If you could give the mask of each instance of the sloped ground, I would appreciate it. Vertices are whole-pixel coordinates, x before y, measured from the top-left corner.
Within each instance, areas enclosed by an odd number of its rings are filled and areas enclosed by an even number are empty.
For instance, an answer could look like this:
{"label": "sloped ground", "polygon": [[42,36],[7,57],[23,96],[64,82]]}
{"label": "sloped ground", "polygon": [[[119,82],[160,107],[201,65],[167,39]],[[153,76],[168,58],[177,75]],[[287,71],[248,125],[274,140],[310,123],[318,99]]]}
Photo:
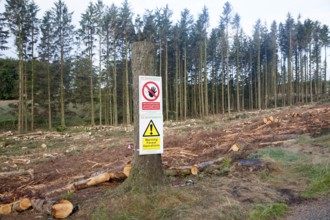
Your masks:
{"label": "sloped ground", "polygon": [[[218,168],[194,176],[171,178],[172,186],[183,186],[183,191],[195,196],[184,199],[185,203],[189,203],[191,208],[180,209],[180,202],[176,207],[167,206],[169,210],[181,210],[171,214],[168,218],[193,219],[207,218],[212,219],[240,219],[246,216],[246,210],[251,209],[255,204],[279,201],[289,204],[298,204],[305,199],[299,195],[307,186],[306,180],[286,177],[285,167],[279,165],[272,160],[266,161],[266,168],[255,168],[239,166],[240,160],[249,158],[254,153],[261,149],[272,147],[283,149],[292,152],[315,156],[313,160],[329,163],[330,148],[319,144],[306,145],[299,142],[301,136],[318,137],[330,133],[330,103],[325,104],[311,105],[238,113],[230,116],[226,115],[219,115],[207,117],[203,119],[191,119],[184,122],[166,122],[164,126],[165,138],[165,152],[163,156],[164,167],[176,167],[186,165],[191,165],[221,157],[228,158],[230,169],[225,172]],[[105,183],[98,186],[78,191],[71,195],[64,192],[57,193],[53,191],[79,179],[89,177],[92,173],[126,164],[131,158],[132,152],[127,146],[133,142],[133,126],[123,127],[98,126],[94,127],[75,127],[61,133],[41,131],[23,135],[18,135],[11,132],[0,133],[0,204],[11,202],[25,196],[47,198],[61,198],[69,196],[74,205],[79,205],[80,210],[72,215],[71,219],[90,219],[93,211],[101,202],[108,203],[108,196],[119,183]],[[31,219],[42,215],[31,210],[12,216],[8,216],[3,219]],[[281,178],[263,180],[263,175],[269,175],[279,175]],[[189,179],[196,183],[190,187],[184,184]],[[239,148],[238,152],[230,150],[234,144]],[[264,120],[272,116],[273,121]],[[151,220],[156,216],[149,216]]]}

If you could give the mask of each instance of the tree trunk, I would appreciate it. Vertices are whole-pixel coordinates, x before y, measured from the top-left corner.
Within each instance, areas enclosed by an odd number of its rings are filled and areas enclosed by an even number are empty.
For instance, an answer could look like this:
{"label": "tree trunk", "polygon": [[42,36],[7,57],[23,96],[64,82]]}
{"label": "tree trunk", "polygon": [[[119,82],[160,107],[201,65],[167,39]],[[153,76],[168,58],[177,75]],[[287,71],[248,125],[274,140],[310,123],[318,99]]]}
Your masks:
{"label": "tree trunk", "polygon": [[[133,155],[132,168],[129,176],[127,180],[122,184],[120,188],[129,191],[149,191],[153,189],[158,186],[162,186],[166,184],[167,180],[163,172],[161,154],[147,155],[139,155],[139,152],[136,150]],[[153,51],[154,47],[152,43],[148,42],[137,42],[132,44],[132,60],[133,82],[133,88],[134,120],[134,143],[135,149],[139,149],[139,80],[139,75],[155,75],[154,66],[153,64],[154,60]]]}
{"label": "tree trunk", "polygon": [[237,112],[240,112],[240,103],[239,86],[239,76],[240,72],[239,63],[239,48],[236,48],[236,104]]}
{"label": "tree trunk", "polygon": [[178,118],[179,104],[179,93],[178,89],[179,90],[178,80],[179,62],[179,58],[178,45],[176,45],[175,60],[176,65],[175,70],[175,77],[174,81],[175,93],[175,119],[177,122]]}
{"label": "tree trunk", "polygon": [[204,107],[205,111],[204,109],[205,116],[208,116],[209,107],[208,102],[208,80],[207,61],[207,37],[205,37],[204,42],[204,94],[205,92],[204,99],[205,103]]}
{"label": "tree trunk", "polygon": [[129,85],[128,68],[128,54],[129,50],[128,45],[128,38],[126,35],[125,42],[125,54],[126,58],[125,65],[125,80],[126,78],[125,87],[125,91],[126,109],[126,121],[127,125],[131,124],[130,111],[130,107],[129,90]]}
{"label": "tree trunk", "polygon": [[[116,57],[117,51],[116,47],[117,41],[116,43],[116,38],[114,38],[114,50],[113,54],[114,58],[113,65],[114,65],[113,76],[113,117],[114,123],[113,123],[116,127],[118,124],[118,112],[117,107],[118,109],[117,94],[117,61],[116,63],[117,55]],[[115,34],[114,35],[115,37]]]}
{"label": "tree trunk", "polygon": [[166,102],[165,107],[166,105],[165,110],[165,116],[166,120],[170,119],[168,118],[169,114],[168,116],[169,110],[169,98],[168,93],[169,95],[168,88],[168,48],[167,37],[164,39],[166,39],[165,48],[165,74],[164,72],[165,76],[165,104]]}
{"label": "tree trunk", "polygon": [[187,112],[187,59],[186,46],[184,49],[184,77],[183,81],[184,85],[184,90],[183,94],[184,98],[184,120],[186,120]]}
{"label": "tree trunk", "polygon": [[34,29],[32,29],[32,40],[31,38],[32,45],[32,49],[31,56],[32,54],[31,67],[31,131],[35,130],[34,129],[34,112],[35,104],[34,106],[35,101],[34,96],[34,80],[35,76],[34,63]]}
{"label": "tree trunk", "polygon": [[313,91],[312,80],[313,82],[312,77],[312,64],[311,49],[311,42],[309,45],[309,72],[310,86],[309,85],[310,89],[309,87],[310,91],[309,89],[310,93],[310,102],[313,102]]}
{"label": "tree trunk", "polygon": [[258,80],[257,78],[258,84],[258,110],[261,110],[261,77],[260,62],[260,44],[258,44],[257,53],[257,76]]}
{"label": "tree trunk", "polygon": [[93,66],[92,53],[92,49],[90,49],[89,54],[90,52],[89,56],[90,60],[90,71],[89,69],[90,73],[90,100],[91,110],[90,108],[91,116],[91,126],[94,126],[95,124],[94,101],[94,91],[93,74]]}
{"label": "tree trunk", "polygon": [[[64,101],[64,57],[63,44],[62,43],[61,49],[60,58],[61,56],[60,67],[60,96],[61,114],[61,126],[64,127],[65,127],[65,120]],[[62,40],[61,38],[61,44],[62,42]]]}
{"label": "tree trunk", "polygon": [[102,56],[101,52],[102,48],[102,41],[101,43],[102,38],[101,31],[99,34],[99,125],[102,125],[102,90],[101,86],[102,82]]}

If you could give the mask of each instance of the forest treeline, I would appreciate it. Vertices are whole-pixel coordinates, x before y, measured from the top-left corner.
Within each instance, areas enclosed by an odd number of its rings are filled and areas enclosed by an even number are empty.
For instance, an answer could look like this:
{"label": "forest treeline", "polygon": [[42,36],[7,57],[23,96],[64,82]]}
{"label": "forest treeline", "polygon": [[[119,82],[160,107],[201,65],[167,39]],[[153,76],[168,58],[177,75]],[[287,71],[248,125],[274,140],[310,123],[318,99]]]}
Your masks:
{"label": "forest treeline", "polygon": [[17,59],[0,58],[0,99],[18,99],[17,112],[17,126],[19,131],[33,130],[36,124],[47,124],[50,130],[54,124],[65,127],[72,116],[72,108],[84,109],[89,114],[85,118],[91,125],[100,124],[113,125],[133,123],[132,97],[131,44],[137,41],[152,41],[155,46],[155,75],[163,77],[163,108],[165,120],[183,120],[189,117],[202,117],[211,114],[238,112],[250,109],[262,109],[316,101],[328,95],[329,87],[327,80],[327,48],[330,42],[329,27],[320,22],[309,19],[293,18],[289,12],[284,22],[273,21],[269,28],[258,19],[253,28],[252,36],[247,36],[240,23],[240,15],[234,12],[230,3],[226,2],[219,11],[219,23],[217,27],[209,28],[209,15],[207,7],[203,7],[195,20],[189,10],[184,8],[178,21],[173,21],[172,12],[168,5],[152,10],[146,10],[143,15],[135,16],[127,0],[123,0],[121,5],[106,5],[100,0],[95,3],[90,3],[82,14],[78,27],[72,24],[72,13],[63,0],[57,0],[52,7],[40,17],[38,5],[30,0],[5,0],[5,10],[0,16],[0,53],[12,46],[7,42],[10,37],[16,39],[14,44],[17,54]]}

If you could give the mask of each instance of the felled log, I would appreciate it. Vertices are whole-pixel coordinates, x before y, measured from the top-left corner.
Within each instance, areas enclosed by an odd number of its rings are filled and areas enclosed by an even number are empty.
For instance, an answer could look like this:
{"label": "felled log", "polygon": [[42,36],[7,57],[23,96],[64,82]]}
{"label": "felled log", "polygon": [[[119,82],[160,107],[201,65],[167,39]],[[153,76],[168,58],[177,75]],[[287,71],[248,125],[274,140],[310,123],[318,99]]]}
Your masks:
{"label": "felled log", "polygon": [[220,158],[213,160],[204,162],[190,166],[184,166],[172,168],[165,169],[165,171],[164,171],[167,176],[179,176],[192,175],[196,175],[204,170],[210,166],[214,164],[217,164],[223,161],[224,158]]}
{"label": "felled log", "polygon": [[0,205],[0,215],[8,215],[12,213],[12,203],[8,204],[6,204]]}
{"label": "felled log", "polygon": [[112,180],[119,181],[125,180],[129,175],[131,168],[131,164],[129,163],[124,166],[121,166],[117,168],[121,170],[119,170],[115,169],[110,172],[106,172],[102,173],[98,172],[100,174],[93,176],[92,176],[86,179],[79,180],[70,184],[68,187],[67,187],[63,189],[72,190],[79,190],[102,183]]}
{"label": "felled log", "polygon": [[14,210],[18,212],[21,212],[28,209],[32,206],[31,200],[28,198],[24,198],[20,200],[13,203],[12,208]]}
{"label": "felled log", "polygon": [[58,219],[62,219],[67,217],[72,213],[73,209],[73,205],[70,201],[66,200],[62,200],[58,202],[49,201],[41,199],[32,199],[31,202],[34,209],[34,210],[51,215],[55,218]]}
{"label": "felled log", "polygon": [[195,167],[193,166],[183,166],[179,167],[175,167],[169,168],[164,170],[165,174],[165,175],[170,176],[184,176],[193,174],[194,175],[193,173],[195,173]]}
{"label": "felled log", "polygon": [[224,159],[225,158],[221,157],[220,158],[213,160],[200,163],[193,166],[194,167],[194,171],[193,175],[197,175],[199,173],[203,171],[207,168],[212,165],[221,163]]}
{"label": "felled log", "polygon": [[91,177],[87,179],[80,180],[74,183],[69,186],[69,189],[73,190],[77,190],[86,188],[92,186],[108,181],[109,181],[110,177],[110,174],[108,173],[104,173],[96,176]]}

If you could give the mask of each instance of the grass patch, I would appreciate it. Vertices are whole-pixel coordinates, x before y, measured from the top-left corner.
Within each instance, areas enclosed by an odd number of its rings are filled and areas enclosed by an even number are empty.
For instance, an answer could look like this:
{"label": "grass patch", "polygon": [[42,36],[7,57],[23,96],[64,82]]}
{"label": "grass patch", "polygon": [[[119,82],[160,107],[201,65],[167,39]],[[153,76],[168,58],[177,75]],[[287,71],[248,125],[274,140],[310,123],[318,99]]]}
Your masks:
{"label": "grass patch", "polygon": [[249,118],[249,115],[245,113],[241,114],[238,114],[231,116],[227,118],[227,121],[230,121],[240,119],[244,119]]}
{"label": "grass patch", "polygon": [[303,160],[304,159],[306,159],[306,155],[301,154],[297,153],[290,152],[279,148],[269,148],[267,149],[263,149],[259,151],[256,153],[250,155],[249,157],[252,159],[259,159],[270,158],[283,164],[286,164]]}
{"label": "grass patch", "polygon": [[318,144],[323,146],[324,147],[330,148],[330,134],[326,134],[328,135],[325,135],[312,139],[312,141],[314,144]]}
{"label": "grass patch", "polygon": [[311,198],[315,197],[319,195],[325,195],[329,193],[330,193],[330,169],[329,164],[314,164],[312,165],[303,165],[297,169],[300,174],[308,178],[310,182],[308,187],[307,188],[302,194],[302,196],[307,198]]}
{"label": "grass patch", "polygon": [[287,205],[282,203],[274,203],[267,205],[263,205],[259,204],[255,206],[255,207],[249,214],[249,219],[252,220],[264,220],[273,219],[281,217],[283,217],[285,214],[289,209]]}
{"label": "grass patch", "polygon": [[[119,196],[113,196],[108,206],[104,206],[104,204],[100,204],[98,208],[92,213],[92,219],[172,219],[179,214],[189,207],[190,208],[196,202],[197,198],[193,195],[187,193],[187,192],[177,189],[171,188],[159,191],[148,194],[142,193],[129,193]],[[111,213],[111,215],[107,213]]]}

